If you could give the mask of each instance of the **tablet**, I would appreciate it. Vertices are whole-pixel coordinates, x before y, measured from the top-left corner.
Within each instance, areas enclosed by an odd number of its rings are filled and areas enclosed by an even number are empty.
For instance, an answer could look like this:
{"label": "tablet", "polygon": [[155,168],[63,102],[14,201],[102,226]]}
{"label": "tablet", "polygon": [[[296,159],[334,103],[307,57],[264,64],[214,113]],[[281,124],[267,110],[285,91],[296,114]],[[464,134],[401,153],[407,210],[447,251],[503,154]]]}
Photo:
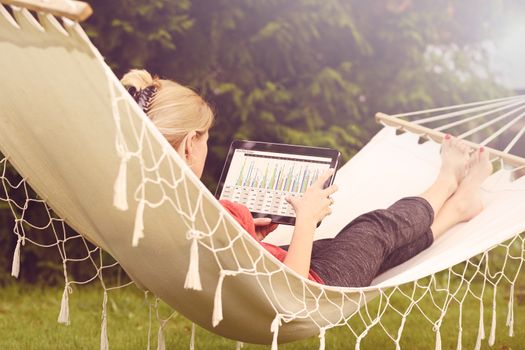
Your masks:
{"label": "tablet", "polygon": [[[286,202],[285,196],[301,197],[308,187],[326,170],[330,168],[337,169],[340,153],[334,149],[271,143],[235,140],[230,146],[215,196],[221,200],[228,200],[245,205],[255,218],[260,217],[270,217],[274,223],[295,225],[295,213],[292,206]],[[335,174],[325,183],[324,187],[332,185]]]}

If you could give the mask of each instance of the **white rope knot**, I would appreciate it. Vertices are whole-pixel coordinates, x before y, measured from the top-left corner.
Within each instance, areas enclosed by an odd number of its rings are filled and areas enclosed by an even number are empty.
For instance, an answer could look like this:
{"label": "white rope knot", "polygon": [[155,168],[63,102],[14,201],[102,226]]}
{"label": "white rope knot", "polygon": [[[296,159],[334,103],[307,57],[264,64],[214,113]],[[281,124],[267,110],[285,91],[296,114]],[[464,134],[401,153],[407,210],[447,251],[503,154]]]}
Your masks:
{"label": "white rope knot", "polygon": [[225,276],[235,276],[239,272],[227,270],[221,270],[219,279],[217,285],[214,301],[214,307],[212,319],[212,324],[214,328],[221,322],[223,318],[222,305],[222,288]]}
{"label": "white rope knot", "polygon": [[436,334],[435,346],[435,350],[441,350],[442,348],[442,342],[440,330],[441,325],[442,321],[442,318],[438,320],[434,323],[433,330]]}
{"label": "white rope knot", "polygon": [[199,271],[199,260],[198,241],[206,235],[202,232],[197,230],[191,229],[186,232],[186,238],[192,241],[190,249],[190,258],[188,270],[184,286],[185,289],[191,289],[201,291],[202,288]]}
{"label": "white rope knot", "polygon": [[189,240],[196,239],[198,240],[204,237],[206,234],[201,231],[191,229],[186,232],[186,239]]}

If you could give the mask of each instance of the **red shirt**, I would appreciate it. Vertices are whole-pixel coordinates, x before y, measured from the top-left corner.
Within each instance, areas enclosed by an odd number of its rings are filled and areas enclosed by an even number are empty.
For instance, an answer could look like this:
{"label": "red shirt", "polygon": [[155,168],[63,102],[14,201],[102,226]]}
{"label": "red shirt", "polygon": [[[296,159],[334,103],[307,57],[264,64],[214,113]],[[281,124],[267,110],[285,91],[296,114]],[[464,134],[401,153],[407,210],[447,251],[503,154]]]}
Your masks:
{"label": "red shirt", "polygon": [[[287,251],[277,246],[268,243],[262,242],[258,238],[256,234],[254,221],[252,216],[248,208],[243,205],[226,200],[220,200],[221,205],[225,208],[242,227],[254,238],[269,252],[279,260],[283,262],[286,256]],[[310,270],[308,278],[311,280],[321,284],[325,284],[324,283],[321,278],[312,270]]]}

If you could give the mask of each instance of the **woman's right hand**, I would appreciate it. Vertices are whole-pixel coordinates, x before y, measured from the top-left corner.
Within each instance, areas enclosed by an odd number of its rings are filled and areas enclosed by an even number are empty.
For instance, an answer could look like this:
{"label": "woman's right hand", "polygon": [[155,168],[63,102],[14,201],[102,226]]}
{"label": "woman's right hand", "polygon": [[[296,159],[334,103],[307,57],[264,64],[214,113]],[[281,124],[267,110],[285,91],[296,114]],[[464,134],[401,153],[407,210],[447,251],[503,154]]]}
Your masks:
{"label": "woman's right hand", "polygon": [[333,169],[329,169],[322,174],[305,192],[301,198],[296,198],[289,196],[284,199],[294,208],[296,215],[296,221],[312,221],[315,225],[322,220],[328,215],[331,214],[331,210],[330,206],[333,204],[333,200],[329,196],[336,192],[338,189],[337,185],[332,185],[324,189],[323,188],[324,183],[334,174],[335,170]]}

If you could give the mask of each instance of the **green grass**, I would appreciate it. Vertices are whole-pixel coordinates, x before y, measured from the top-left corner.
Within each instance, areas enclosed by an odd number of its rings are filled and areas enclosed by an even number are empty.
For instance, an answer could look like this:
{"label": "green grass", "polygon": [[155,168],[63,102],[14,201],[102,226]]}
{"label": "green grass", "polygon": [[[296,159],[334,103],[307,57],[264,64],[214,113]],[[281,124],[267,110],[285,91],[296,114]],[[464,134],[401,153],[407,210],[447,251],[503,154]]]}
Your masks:
{"label": "green grass", "polygon": [[[70,297],[70,307],[71,325],[66,326],[56,323],[63,289],[14,283],[0,289],[0,349],[98,349],[100,345],[101,306],[103,296],[100,287],[92,286],[76,287]],[[108,315],[108,333],[110,349],[147,349],[148,329],[148,304],[154,300],[145,301],[144,295],[134,287],[109,292]],[[515,336],[510,339],[505,322],[507,313],[508,287],[499,287],[497,295],[497,332],[496,345],[490,349],[525,349],[525,308],[523,275],[517,286],[514,310],[515,320],[514,328]],[[414,310],[407,320],[401,343],[402,349],[435,349],[435,336],[431,324],[424,320],[418,311]],[[170,349],[189,348],[191,323],[179,315],[175,315],[165,328],[166,348]],[[471,300],[463,306],[463,349],[472,349],[476,341],[479,315],[479,304]],[[452,304],[444,321],[441,333],[443,349],[456,349],[458,310],[457,304]],[[236,342],[215,335],[198,327],[196,334],[196,349],[235,349]],[[355,339],[351,332],[344,326],[327,331],[326,349],[354,349]],[[380,327],[375,327],[362,342],[361,349],[396,349]],[[302,341],[281,345],[279,349],[319,349],[319,341],[316,336]],[[483,342],[482,349],[489,349],[487,341],[490,330],[492,310],[492,293],[488,292],[485,299],[485,329],[487,337]],[[396,332],[400,319],[393,311],[381,320],[386,328]],[[154,315],[151,333],[151,349],[156,349],[158,325]],[[158,307],[162,318],[168,317],[171,312],[164,304]],[[245,344],[243,350],[270,349],[266,346]],[[392,304],[401,307],[407,303],[400,297],[392,298]],[[429,298],[425,298],[422,307],[431,310],[432,306]],[[352,324],[359,328],[358,323]]]}

